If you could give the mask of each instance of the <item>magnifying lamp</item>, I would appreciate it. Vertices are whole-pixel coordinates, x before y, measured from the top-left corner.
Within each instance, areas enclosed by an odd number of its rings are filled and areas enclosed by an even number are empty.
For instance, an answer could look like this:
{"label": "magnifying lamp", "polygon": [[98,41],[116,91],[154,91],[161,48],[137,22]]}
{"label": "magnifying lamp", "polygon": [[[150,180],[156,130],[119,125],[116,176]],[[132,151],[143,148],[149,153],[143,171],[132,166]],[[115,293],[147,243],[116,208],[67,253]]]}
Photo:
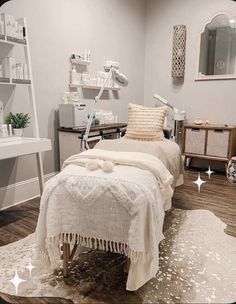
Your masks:
{"label": "magnifying lamp", "polygon": [[117,71],[116,69],[112,71],[112,79],[118,84],[123,87],[126,87],[128,84],[128,80],[126,76],[118,71],[118,69]]}
{"label": "magnifying lamp", "polygon": [[123,87],[126,87],[128,84],[128,79],[124,74],[120,73],[118,69],[114,67],[111,66],[107,77],[104,82],[97,96],[95,97],[93,105],[92,105],[87,124],[85,133],[83,137],[83,141],[84,143],[83,147],[84,147],[89,150],[88,139],[89,134],[93,119],[95,108],[96,103],[99,101],[105,88],[108,81],[111,77],[114,81],[114,82]]}

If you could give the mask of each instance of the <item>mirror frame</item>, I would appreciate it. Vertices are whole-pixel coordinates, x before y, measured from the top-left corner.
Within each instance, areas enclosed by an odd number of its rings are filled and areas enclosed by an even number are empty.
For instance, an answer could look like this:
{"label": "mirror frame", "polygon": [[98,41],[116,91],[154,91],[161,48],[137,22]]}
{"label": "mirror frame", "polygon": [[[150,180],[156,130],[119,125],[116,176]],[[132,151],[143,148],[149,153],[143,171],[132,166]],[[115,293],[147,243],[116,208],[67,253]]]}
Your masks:
{"label": "mirror frame", "polygon": [[213,19],[217,17],[219,15],[223,15],[221,14],[227,15],[229,19],[234,19],[236,23],[236,17],[235,17],[228,12],[226,11],[219,11],[210,18],[210,22],[209,20],[204,24],[203,28],[199,34],[198,37],[198,41],[197,46],[198,44],[197,55],[197,67],[196,71],[197,71],[195,79],[195,81],[199,81],[218,80],[229,80],[236,79],[236,71],[235,74],[231,74],[213,75],[199,75],[199,62],[200,58],[201,42],[201,36],[204,32],[207,25],[211,23]]}

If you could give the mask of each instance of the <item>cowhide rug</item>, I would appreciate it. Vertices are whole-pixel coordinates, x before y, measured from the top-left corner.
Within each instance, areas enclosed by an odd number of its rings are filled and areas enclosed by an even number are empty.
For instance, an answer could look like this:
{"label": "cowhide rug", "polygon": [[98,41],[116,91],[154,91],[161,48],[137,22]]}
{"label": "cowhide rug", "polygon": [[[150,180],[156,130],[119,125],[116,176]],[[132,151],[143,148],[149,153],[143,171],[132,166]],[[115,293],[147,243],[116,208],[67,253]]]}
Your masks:
{"label": "cowhide rug", "polygon": [[25,297],[59,297],[71,300],[75,303],[171,303],[232,303],[236,301],[236,239],[224,233],[225,224],[218,219],[213,213],[203,210],[186,211],[177,209],[173,209],[167,213],[165,221],[165,237],[160,246],[160,269],[155,278],[150,281],[136,292],[129,292],[125,291],[126,275],[123,271],[124,258],[120,255],[82,248],[79,249],[78,255],[73,263],[71,273],[68,279],[63,278],[61,269],[57,269],[54,273],[47,272],[41,265],[37,265],[32,271],[32,277],[26,267],[31,260],[34,266],[34,253],[35,243],[33,234],[19,241],[0,248],[0,292],[15,295],[15,287],[10,281],[14,276],[16,268],[20,278],[26,280],[18,286],[18,296]]}

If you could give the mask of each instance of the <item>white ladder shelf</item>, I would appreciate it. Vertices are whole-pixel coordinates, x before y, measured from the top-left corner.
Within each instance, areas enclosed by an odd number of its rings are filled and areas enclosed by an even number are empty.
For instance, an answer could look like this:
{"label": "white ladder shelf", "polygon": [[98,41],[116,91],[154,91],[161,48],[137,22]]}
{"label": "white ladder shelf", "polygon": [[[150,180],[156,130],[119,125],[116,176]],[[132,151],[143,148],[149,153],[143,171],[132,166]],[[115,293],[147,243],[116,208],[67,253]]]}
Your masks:
{"label": "white ladder shelf", "polygon": [[44,183],[43,165],[42,162],[41,152],[47,151],[51,150],[51,139],[43,139],[39,137],[39,131],[37,114],[36,107],[34,87],[32,72],[31,58],[29,46],[28,34],[26,20],[25,18],[21,18],[20,20],[25,29],[25,40],[20,39],[20,40],[13,37],[8,37],[0,34],[0,51],[1,49],[1,45],[10,45],[12,49],[15,45],[19,45],[24,48],[25,62],[27,63],[28,67],[29,80],[19,80],[8,78],[0,78],[0,86],[13,86],[13,88],[18,85],[22,85],[27,86],[30,100],[29,105],[30,103],[31,124],[33,128],[33,138],[29,138],[25,137],[21,138],[17,137],[5,138],[0,138],[0,160],[31,154],[35,154],[37,163],[38,175],[39,182],[40,194],[42,194]]}

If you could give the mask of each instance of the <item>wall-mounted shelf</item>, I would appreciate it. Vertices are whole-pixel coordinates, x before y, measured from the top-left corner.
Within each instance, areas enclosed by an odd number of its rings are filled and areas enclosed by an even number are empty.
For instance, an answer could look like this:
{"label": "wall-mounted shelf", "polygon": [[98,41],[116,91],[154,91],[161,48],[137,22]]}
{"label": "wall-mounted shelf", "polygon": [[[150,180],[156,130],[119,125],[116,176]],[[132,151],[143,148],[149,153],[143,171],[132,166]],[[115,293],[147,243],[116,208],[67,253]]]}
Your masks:
{"label": "wall-mounted shelf", "polygon": [[13,37],[7,36],[0,34],[0,43],[10,45],[22,45],[26,46],[27,45],[27,41],[24,39],[20,39]]}
{"label": "wall-mounted shelf", "polygon": [[77,65],[85,65],[86,66],[91,64],[91,61],[81,60],[75,59],[71,59],[71,63]]}
{"label": "wall-mounted shelf", "polygon": [[21,79],[12,79],[12,84],[29,84],[27,85],[31,84],[31,80]]}
{"label": "wall-mounted shelf", "polygon": [[1,160],[20,156],[24,155],[37,153],[45,151],[51,150],[51,142],[49,139],[20,137],[12,137],[8,138],[0,138],[0,158]]}
{"label": "wall-mounted shelf", "polygon": [[[30,50],[29,45],[28,38],[28,34],[26,22],[26,18],[21,18],[17,20],[19,24],[23,26],[26,39],[20,39],[4,35],[0,35],[0,49],[6,45],[10,45],[12,47],[20,46],[24,49],[25,61],[28,66],[28,77],[32,80],[18,79],[6,78],[0,77],[0,85],[6,85],[11,86],[24,85],[30,87],[28,91],[31,111],[31,122],[33,129],[33,134],[34,138],[26,138],[28,137],[19,138],[15,137],[11,138],[0,138],[0,159],[7,159],[24,155],[32,154],[36,154],[37,167],[38,171],[39,182],[40,192],[42,194],[44,182],[43,166],[42,161],[41,152],[51,150],[51,140],[47,139],[41,139],[39,135],[39,127],[37,115],[35,96],[32,74],[32,70]],[[10,52],[13,49],[11,47]],[[0,94],[2,90],[1,88]]]}
{"label": "wall-mounted shelf", "polygon": [[21,84],[26,85],[31,85],[31,80],[19,79],[12,79],[12,80],[9,78],[0,77],[0,85],[11,85],[13,86]]}
{"label": "wall-mounted shelf", "polygon": [[[75,85],[77,84],[70,84],[70,87],[73,88],[91,89],[100,90],[101,88],[101,86],[89,85],[81,84]],[[117,87],[105,87],[104,90],[109,90],[116,91],[120,90],[120,87],[116,88]]]}
{"label": "wall-mounted shelf", "polygon": [[10,84],[10,78],[0,77],[0,83],[6,84]]}

